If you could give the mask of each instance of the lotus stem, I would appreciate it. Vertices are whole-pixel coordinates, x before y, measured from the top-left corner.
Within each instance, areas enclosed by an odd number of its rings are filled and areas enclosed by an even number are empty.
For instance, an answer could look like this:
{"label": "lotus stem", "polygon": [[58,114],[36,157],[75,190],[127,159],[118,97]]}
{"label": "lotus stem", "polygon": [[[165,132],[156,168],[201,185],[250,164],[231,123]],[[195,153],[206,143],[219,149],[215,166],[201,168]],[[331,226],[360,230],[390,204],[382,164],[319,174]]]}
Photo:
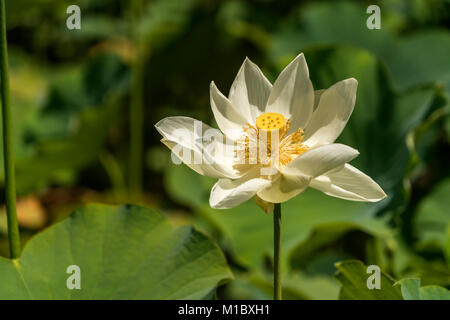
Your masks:
{"label": "lotus stem", "polygon": [[281,273],[281,204],[277,202],[274,206],[273,218],[274,220],[274,265],[273,267],[274,271],[274,293],[273,300],[282,300],[282,296]]}
{"label": "lotus stem", "polygon": [[143,44],[140,38],[138,27],[142,10],[142,0],[132,0],[131,5],[130,20],[132,36],[136,47],[136,52],[132,67],[131,93],[129,114],[130,136],[129,181],[129,192],[131,200],[139,202],[141,199],[142,188],[143,158],[143,121],[144,117],[143,102],[143,77],[144,73],[143,62],[144,57],[143,50]]}
{"label": "lotus stem", "polygon": [[7,217],[8,235],[10,250],[10,255],[13,259],[19,257],[21,249],[20,242],[20,238],[16,208],[16,199],[15,176],[12,137],[12,120],[10,102],[8,63],[7,48],[6,23],[5,0],[0,0],[0,18],[1,20],[0,24],[1,42],[0,57],[1,63],[0,67],[1,83],[2,118],[3,132],[4,167],[5,177],[5,197]]}

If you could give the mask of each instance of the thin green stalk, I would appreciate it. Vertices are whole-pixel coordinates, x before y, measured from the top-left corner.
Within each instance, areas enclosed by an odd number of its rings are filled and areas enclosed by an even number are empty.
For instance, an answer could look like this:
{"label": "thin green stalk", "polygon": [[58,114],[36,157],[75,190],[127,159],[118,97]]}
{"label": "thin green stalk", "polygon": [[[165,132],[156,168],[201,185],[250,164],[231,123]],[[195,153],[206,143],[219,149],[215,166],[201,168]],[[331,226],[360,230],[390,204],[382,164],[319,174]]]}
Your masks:
{"label": "thin green stalk", "polygon": [[273,218],[274,220],[274,296],[273,300],[282,300],[281,272],[281,204],[277,202],[274,206]]}
{"label": "thin green stalk", "polygon": [[18,258],[20,255],[21,247],[16,208],[16,195],[13,150],[12,137],[12,127],[9,86],[8,62],[7,49],[5,1],[0,0],[0,19],[1,47],[0,54],[1,66],[0,64],[1,84],[2,118],[3,132],[4,165],[5,177],[5,195],[7,216],[8,234],[11,258]]}
{"label": "thin green stalk", "polygon": [[143,161],[143,121],[144,117],[143,98],[143,78],[144,74],[143,70],[144,50],[142,41],[139,36],[138,27],[139,18],[142,11],[142,0],[131,0],[130,24],[132,36],[136,47],[136,53],[132,68],[132,76],[131,91],[129,115],[130,133],[129,186],[129,193],[132,200],[139,202],[141,199],[142,189]]}
{"label": "thin green stalk", "polygon": [[126,195],[127,188],[126,187],[126,183],[119,163],[112,153],[105,150],[99,156],[99,161],[103,166],[108,175],[111,182],[114,195],[115,201],[119,202],[123,202],[127,200],[126,197],[124,200],[124,195]]}
{"label": "thin green stalk", "polygon": [[143,113],[142,92],[143,94],[140,72],[140,63],[136,61],[133,73],[132,86],[131,90],[130,113],[130,169],[129,178],[130,194],[133,200],[140,200],[142,191],[142,179],[143,165],[142,161],[143,157]]}

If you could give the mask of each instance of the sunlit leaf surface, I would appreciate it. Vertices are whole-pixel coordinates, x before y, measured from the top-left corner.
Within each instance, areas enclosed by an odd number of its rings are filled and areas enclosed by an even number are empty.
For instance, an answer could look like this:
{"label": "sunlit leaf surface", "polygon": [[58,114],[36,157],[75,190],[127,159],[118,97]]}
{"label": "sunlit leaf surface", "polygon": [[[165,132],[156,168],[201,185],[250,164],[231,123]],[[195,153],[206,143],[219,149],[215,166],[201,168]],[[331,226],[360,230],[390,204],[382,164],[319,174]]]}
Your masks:
{"label": "sunlit leaf surface", "polygon": [[[116,207],[101,205],[91,205],[79,210],[67,219],[53,226],[29,241],[19,259],[15,260],[0,258],[0,299],[205,299],[213,297],[216,286],[221,282],[232,277],[221,252],[208,238],[188,226],[177,228],[172,227],[162,216],[152,210],[135,206],[124,206]],[[66,282],[70,275],[65,272],[70,265],[77,265],[80,269],[81,289],[68,290]]]}

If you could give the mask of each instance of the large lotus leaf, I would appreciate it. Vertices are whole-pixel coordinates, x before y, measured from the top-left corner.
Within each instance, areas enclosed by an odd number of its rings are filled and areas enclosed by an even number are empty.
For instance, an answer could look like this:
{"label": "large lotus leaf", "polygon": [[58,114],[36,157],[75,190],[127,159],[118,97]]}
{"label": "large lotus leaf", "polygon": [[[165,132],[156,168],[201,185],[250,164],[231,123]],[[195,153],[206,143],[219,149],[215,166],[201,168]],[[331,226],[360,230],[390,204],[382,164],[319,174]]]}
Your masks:
{"label": "large lotus leaf", "polygon": [[374,274],[372,273],[367,273],[367,267],[362,262],[355,260],[341,262],[336,264],[337,272],[335,276],[342,286],[339,298],[343,300],[403,300],[403,299],[399,286],[394,286],[395,282],[390,276],[381,271],[379,275],[380,277],[380,288],[368,289],[367,282],[368,278]]}
{"label": "large lotus leaf", "polygon": [[[218,283],[232,276],[221,251],[209,239],[189,226],[174,228],[159,214],[147,208],[135,206],[125,206],[115,207],[103,205],[90,205],[77,211],[67,219],[42,232],[29,241],[19,259],[11,260],[0,258],[0,299],[202,299],[212,297]],[[77,265],[80,269],[81,289],[68,290],[66,283],[69,276],[66,271],[70,265]]]}

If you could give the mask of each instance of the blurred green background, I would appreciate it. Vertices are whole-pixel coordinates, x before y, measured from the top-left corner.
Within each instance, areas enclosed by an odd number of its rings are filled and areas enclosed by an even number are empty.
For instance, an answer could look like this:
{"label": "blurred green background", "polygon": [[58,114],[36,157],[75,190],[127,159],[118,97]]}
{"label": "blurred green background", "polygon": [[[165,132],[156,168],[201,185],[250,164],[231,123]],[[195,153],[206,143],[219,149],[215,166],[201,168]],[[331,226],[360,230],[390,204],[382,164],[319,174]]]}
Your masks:
{"label": "blurred green background", "polygon": [[[184,165],[176,166],[170,162],[170,152],[159,142],[160,138],[153,125],[162,118],[174,115],[190,116],[215,126],[209,103],[209,84],[212,79],[225,94],[246,56],[259,65],[272,83],[280,71],[300,52],[304,51],[315,90],[325,88],[342,79],[354,77],[359,83],[355,110],[339,141],[358,149],[361,155],[351,163],[375,179],[388,194],[388,198],[377,204],[357,203],[331,198],[311,189],[283,205],[283,261],[284,297],[295,299],[334,299],[338,298],[339,284],[333,277],[336,262],[356,258],[367,264],[376,264],[396,279],[418,276],[424,285],[433,284],[450,288],[450,105],[450,1],[440,0],[332,1],[293,1],[255,0],[251,1],[173,0],[136,1],[98,0],[6,0],[19,221],[23,243],[35,233],[67,216],[75,209],[89,202],[116,203],[139,203],[157,209],[175,225],[192,224],[217,242],[225,254],[236,279],[218,288],[218,297],[232,299],[271,298],[272,217],[264,213],[251,201],[231,210],[214,210],[208,207],[209,191],[215,180],[199,176]],[[366,7],[375,3],[381,7],[381,30],[368,30]],[[68,30],[66,9],[72,3],[81,7],[81,30]],[[0,255],[8,257],[5,214],[3,208],[0,214]]]}

